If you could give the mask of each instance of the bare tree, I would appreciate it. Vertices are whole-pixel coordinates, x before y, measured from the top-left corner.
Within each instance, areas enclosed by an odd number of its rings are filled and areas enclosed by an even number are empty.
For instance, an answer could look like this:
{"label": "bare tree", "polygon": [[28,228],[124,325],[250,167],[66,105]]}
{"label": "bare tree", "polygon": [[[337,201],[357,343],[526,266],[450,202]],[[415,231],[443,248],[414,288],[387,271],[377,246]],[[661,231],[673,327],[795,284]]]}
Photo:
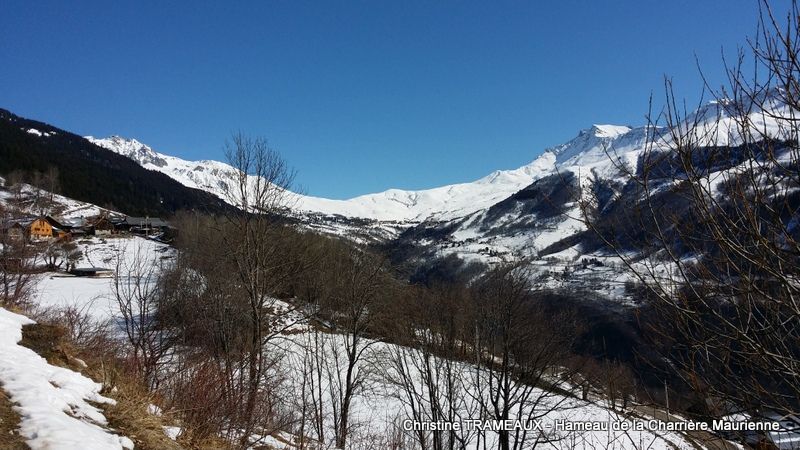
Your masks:
{"label": "bare tree", "polygon": [[14,170],[7,175],[6,180],[6,184],[12,195],[9,205],[11,206],[12,211],[17,212],[21,211],[24,207],[23,203],[24,201],[24,188],[27,177],[26,173],[20,170]]}
{"label": "bare tree", "polygon": [[302,370],[299,405],[298,435],[302,441],[298,444],[301,449],[324,445],[327,441],[328,431],[332,430],[335,435],[338,428],[339,409],[332,403],[331,399],[335,392],[332,380],[338,378],[335,361],[342,361],[343,355],[336,343],[337,336],[331,334],[331,325],[326,320],[331,316],[325,312],[334,287],[330,282],[336,274],[336,253],[342,251],[340,243],[330,239],[311,236],[305,238],[314,240],[312,253],[313,269],[305,272],[294,288],[295,294],[304,307],[304,316],[309,318],[312,325],[299,341],[301,345],[302,353],[299,358]]}
{"label": "bare tree", "polygon": [[68,270],[76,262],[81,258],[82,254],[77,245],[68,240],[56,239],[49,242],[46,248],[43,250],[42,255],[45,264],[48,269],[57,269],[66,264]]}
{"label": "bare tree", "polygon": [[38,254],[32,246],[27,245],[22,228],[15,225],[13,219],[13,212],[6,209],[0,208],[0,290],[0,303],[7,305],[21,306],[28,301],[35,281],[35,271],[38,258]]}
{"label": "bare tree", "polygon": [[163,307],[164,298],[162,294],[160,276],[164,269],[156,257],[137,247],[132,252],[122,252],[118,257],[113,285],[113,291],[121,319],[120,324],[123,329],[129,349],[126,359],[130,362],[135,373],[139,374],[150,389],[155,389],[160,385],[161,375],[160,370],[171,350],[173,343],[171,330],[161,326],[156,316]]}
{"label": "bare tree", "polygon": [[332,337],[315,326],[313,329],[304,334],[301,342],[302,346],[302,354],[300,358],[301,373],[300,377],[300,397],[296,405],[299,415],[296,435],[301,439],[298,445],[299,450],[323,445],[326,441],[326,433],[330,417],[326,407],[330,403],[327,395],[330,389],[329,380],[329,357],[327,353]]}
{"label": "bare tree", "polygon": [[286,290],[294,273],[298,270],[297,261],[285,258],[285,249],[276,243],[286,242],[286,236],[293,232],[279,216],[290,204],[289,189],[295,175],[276,151],[270,148],[264,139],[248,137],[238,132],[225,147],[227,160],[237,171],[227,190],[228,201],[238,207],[240,211],[227,213],[216,227],[227,249],[222,255],[230,262],[228,267],[246,301],[249,339],[246,355],[246,367],[241,372],[245,377],[245,395],[241,417],[241,446],[248,446],[254,434],[263,435],[271,432],[263,426],[264,419],[257,411],[259,400],[265,404],[263,384],[274,364],[268,352],[268,343],[289,326],[294,308],[279,307],[277,297]]}
{"label": "bare tree", "polygon": [[[193,397],[172,395],[176,408],[200,408],[192,418],[197,424],[199,434],[204,435],[219,427],[212,434],[223,436],[241,447],[253,446],[275,431],[289,429],[294,419],[290,406],[295,398],[288,397],[286,369],[281,364],[287,353],[280,344],[285,334],[303,315],[291,303],[282,301],[276,297],[286,295],[298,267],[303,268],[303,259],[293,255],[303,249],[290,229],[273,218],[264,221],[262,236],[251,235],[250,239],[263,239],[259,247],[246,248],[240,231],[249,225],[237,222],[252,219],[239,217],[234,213],[221,217],[206,216],[195,213],[182,213],[175,219],[182,230],[176,241],[180,251],[165,277],[164,292],[167,301],[161,317],[169,328],[174,329],[181,344],[180,357],[186,373],[180,376],[181,383],[211,385],[215,390],[193,404]],[[209,376],[221,381],[211,382]]]}
{"label": "bare tree", "polygon": [[254,214],[248,219],[248,223],[253,224],[274,220],[274,214],[290,207],[292,199],[290,189],[294,181],[295,173],[287,164],[280,154],[269,146],[264,138],[252,138],[240,132],[232,135],[230,141],[225,144],[225,155],[228,162],[235,170],[232,180],[226,186],[225,193],[228,201],[242,210]]}
{"label": "bare tree", "polygon": [[[403,405],[410,419],[419,422],[460,423],[479,414],[468,393],[469,366],[463,361],[470,352],[466,346],[465,331],[468,321],[467,305],[470,299],[466,288],[456,285],[428,287],[414,286],[406,288],[394,320],[397,326],[398,345],[387,347],[380,361],[384,367],[383,376],[395,389],[396,395]],[[471,429],[436,431],[414,430],[413,436],[420,448],[438,450],[464,448],[473,437]]]}
{"label": "bare tree", "polygon": [[42,178],[42,188],[46,190],[48,194],[48,200],[52,205],[53,199],[55,194],[58,194],[61,188],[60,181],[60,177],[59,172],[57,167],[53,166],[48,166],[47,170],[43,173]]}
{"label": "bare tree", "polygon": [[393,286],[386,259],[354,246],[345,246],[334,252],[331,258],[327,282],[332,289],[323,301],[323,307],[328,313],[335,332],[339,334],[340,339],[330,340],[327,355],[330,359],[328,371],[330,373],[336,448],[345,448],[353,425],[350,419],[353,400],[364,387],[366,380],[365,360],[369,354],[370,350],[380,340],[368,337],[369,333],[375,334],[381,319],[385,314],[385,300],[390,297]]}
{"label": "bare tree", "polygon": [[800,204],[797,193],[800,188],[800,121],[800,13],[794,1],[786,15],[780,18],[762,1],[758,33],[732,64],[725,62],[728,75],[727,85],[718,90],[707,87],[715,101],[690,114],[677,101],[669,79],[666,84],[666,106],[659,115],[651,114],[649,122],[654,133],[635,168],[621,167],[638,202],[631,204],[628,221],[641,228],[634,245],[641,254],[650,255],[648,259],[631,258],[631,242],[625,243],[619,226],[612,227],[587,214],[587,224],[613,249],[642,286],[653,312],[647,328],[663,353],[677,369],[684,383],[708,401],[723,400],[751,411],[773,410],[797,413],[800,408],[800,253]]}
{"label": "bare tree", "polygon": [[[533,422],[561,408],[568,398],[558,393],[573,375],[575,368],[567,369],[573,341],[578,334],[578,322],[568,313],[545,315],[531,285],[531,275],[523,263],[495,268],[484,276],[474,287],[474,356],[475,364],[472,376],[472,392],[480,406],[482,417],[503,421],[513,419]],[[502,450],[530,448],[542,443],[553,442],[558,438],[545,430],[498,430],[498,448]]]}
{"label": "bare tree", "polygon": [[97,351],[115,353],[120,345],[114,342],[116,338],[112,332],[112,320],[99,320],[91,315],[91,310],[97,307],[95,300],[99,300],[99,297],[87,302],[83,299],[76,299],[66,305],[55,307],[47,307],[33,312],[37,319],[46,323],[56,323],[62,325],[68,330],[70,341],[75,343],[82,349],[89,351]]}

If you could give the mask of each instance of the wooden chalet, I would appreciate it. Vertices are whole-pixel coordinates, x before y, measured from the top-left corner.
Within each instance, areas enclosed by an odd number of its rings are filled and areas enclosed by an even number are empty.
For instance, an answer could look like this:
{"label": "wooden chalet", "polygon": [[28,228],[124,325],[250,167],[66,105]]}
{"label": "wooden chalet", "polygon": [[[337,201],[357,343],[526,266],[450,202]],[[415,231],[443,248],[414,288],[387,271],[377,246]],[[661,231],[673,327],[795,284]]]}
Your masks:
{"label": "wooden chalet", "polygon": [[6,220],[3,224],[2,228],[2,232],[10,240],[15,241],[24,240],[30,242],[46,241],[51,239],[68,238],[70,234],[68,226],[64,225],[55,219],[49,216],[31,216],[27,217]]}
{"label": "wooden chalet", "polygon": [[42,240],[47,240],[54,237],[54,228],[49,221],[42,217],[36,218],[26,224],[26,234],[29,240],[33,241]]}
{"label": "wooden chalet", "polygon": [[59,239],[69,239],[71,236],[71,227],[68,225],[50,216],[44,216],[43,219],[51,226],[52,232],[52,237]]}

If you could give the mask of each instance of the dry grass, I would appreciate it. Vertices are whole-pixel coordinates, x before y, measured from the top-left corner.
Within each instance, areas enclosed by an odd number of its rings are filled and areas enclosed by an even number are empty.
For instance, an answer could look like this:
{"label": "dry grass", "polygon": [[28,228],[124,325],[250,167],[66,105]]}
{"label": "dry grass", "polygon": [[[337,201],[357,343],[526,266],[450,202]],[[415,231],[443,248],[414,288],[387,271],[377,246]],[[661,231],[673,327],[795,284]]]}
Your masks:
{"label": "dry grass", "polygon": [[163,427],[165,423],[164,418],[149,413],[149,405],[154,402],[149,393],[137,383],[123,374],[117,373],[111,377],[116,381],[110,386],[114,387],[102,393],[116,400],[116,405],[103,404],[99,405],[103,410],[110,427],[133,440],[137,449],[146,450],[178,450],[184,448],[166,436]]}
{"label": "dry grass", "polygon": [[74,369],[77,364],[74,357],[69,356],[76,352],[67,341],[67,330],[61,326],[49,324],[37,324],[23,326],[20,344],[34,351],[45,359],[52,365]]}
{"label": "dry grass", "polygon": [[[23,335],[20,344],[33,350],[51,364],[75,370],[104,385],[102,394],[117,401],[115,405],[99,404],[94,405],[103,410],[110,429],[133,440],[137,450],[228,450],[232,448],[226,441],[218,437],[192,433],[192,429],[185,429],[176,443],[164,433],[164,425],[178,425],[169,414],[157,416],[150,413],[149,406],[159,402],[124,364],[119,357],[120,349],[103,328],[88,331],[91,336],[84,336],[78,343],[73,341],[70,323],[57,314],[33,314],[39,323],[23,326]],[[0,389],[0,449],[18,450],[29,449],[22,438],[15,433],[20,419],[11,408],[11,404]],[[23,314],[30,312],[18,311]]]}
{"label": "dry grass", "polygon": [[179,437],[179,441],[186,449],[197,450],[230,450],[234,448],[230,444],[219,438],[206,438],[199,440],[194,440],[188,437]]}
{"label": "dry grass", "polygon": [[25,442],[23,437],[19,434],[18,430],[20,418],[18,414],[12,409],[13,404],[4,391],[0,390],[0,448],[10,450],[25,450],[29,449]]}
{"label": "dry grass", "polygon": [[189,433],[183,433],[179,438],[179,443],[172,440],[164,433],[164,425],[175,425],[168,414],[161,416],[150,414],[150,404],[159,404],[158,399],[138,380],[121,366],[116,358],[96,353],[86,357],[87,368],[83,372],[94,379],[103,381],[104,389],[103,394],[117,401],[115,405],[102,404],[97,406],[102,409],[110,427],[133,440],[137,450],[178,450],[182,449],[225,450],[229,448],[221,439],[204,439],[200,441],[194,441]]}
{"label": "dry grass", "polygon": [[[95,405],[103,410],[110,428],[133,440],[138,450],[178,450],[185,448],[168,438],[163,430],[164,418],[150,414],[148,408],[152,400],[147,390],[142,388],[135,380],[123,371],[113,354],[113,345],[102,349],[78,349],[69,340],[69,334],[66,328],[57,324],[37,324],[23,326],[23,338],[21,344],[37,352],[51,364],[69,368],[80,372],[104,385],[103,394],[116,400],[116,405],[102,404]],[[7,447],[0,445],[3,450]]]}

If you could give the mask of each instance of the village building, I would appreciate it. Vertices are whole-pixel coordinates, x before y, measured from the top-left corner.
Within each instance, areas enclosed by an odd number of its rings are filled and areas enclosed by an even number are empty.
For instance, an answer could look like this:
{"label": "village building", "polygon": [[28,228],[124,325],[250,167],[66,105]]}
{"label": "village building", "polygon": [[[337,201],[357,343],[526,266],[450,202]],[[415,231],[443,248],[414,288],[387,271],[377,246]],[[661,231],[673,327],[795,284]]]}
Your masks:
{"label": "village building", "polygon": [[91,229],[93,230],[93,234],[99,236],[105,236],[117,233],[117,229],[116,227],[107,216],[99,216],[91,225]]}
{"label": "village building", "polygon": [[118,226],[126,228],[130,233],[149,236],[161,234],[171,229],[169,223],[162,219],[157,217],[143,217],[127,216],[124,221]]}
{"label": "village building", "polygon": [[26,225],[26,233],[29,240],[32,241],[48,240],[54,237],[54,233],[53,226],[44,218],[36,218]]}
{"label": "village building", "polygon": [[25,241],[25,227],[18,222],[14,221],[7,221],[3,223],[1,232],[3,237],[3,242],[13,243],[17,243]]}
{"label": "village building", "polygon": [[3,235],[10,241],[20,241],[37,242],[55,239],[68,239],[70,236],[69,227],[62,224],[54,218],[47,216],[33,216],[6,220],[3,224],[2,229]]}
{"label": "village building", "polygon": [[92,228],[90,224],[90,220],[82,216],[81,217],[73,218],[63,221],[64,225],[70,232],[73,238],[85,236],[91,234]]}

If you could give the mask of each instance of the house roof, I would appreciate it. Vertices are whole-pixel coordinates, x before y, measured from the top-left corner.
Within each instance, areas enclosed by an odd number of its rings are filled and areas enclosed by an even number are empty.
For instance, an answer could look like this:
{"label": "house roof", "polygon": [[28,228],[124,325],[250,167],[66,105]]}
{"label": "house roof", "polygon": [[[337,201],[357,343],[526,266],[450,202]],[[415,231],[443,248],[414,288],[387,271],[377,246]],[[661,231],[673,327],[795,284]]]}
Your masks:
{"label": "house roof", "polygon": [[114,272],[113,270],[108,268],[92,267],[81,267],[79,268],[75,268],[69,271],[71,273],[75,275],[82,275],[87,276],[101,274],[113,274]]}
{"label": "house roof", "polygon": [[169,223],[162,219],[157,217],[139,217],[129,216],[125,218],[125,223],[132,226],[144,226],[159,227],[161,228],[170,226]]}
{"label": "house roof", "polygon": [[100,267],[79,267],[71,270],[71,271],[76,272],[90,272],[109,271],[113,271],[113,269]]}
{"label": "house roof", "polygon": [[79,227],[84,226],[86,222],[85,218],[81,216],[81,217],[74,218],[63,220],[62,223],[71,227]]}
{"label": "house roof", "polygon": [[7,229],[16,226],[20,226],[26,228],[32,225],[36,220],[44,220],[53,227],[62,230],[68,230],[71,228],[69,224],[61,222],[50,216],[24,216],[22,217],[12,218],[2,221],[2,229]]}
{"label": "house roof", "polygon": [[62,229],[68,229],[69,225],[52,217],[53,216],[43,216],[39,218],[41,218],[47,221],[51,226],[56,227]]}
{"label": "house roof", "polygon": [[42,217],[34,216],[24,216],[22,217],[12,218],[4,220],[2,223],[3,230],[4,229],[10,228],[14,226],[21,226],[26,228],[38,219]]}

